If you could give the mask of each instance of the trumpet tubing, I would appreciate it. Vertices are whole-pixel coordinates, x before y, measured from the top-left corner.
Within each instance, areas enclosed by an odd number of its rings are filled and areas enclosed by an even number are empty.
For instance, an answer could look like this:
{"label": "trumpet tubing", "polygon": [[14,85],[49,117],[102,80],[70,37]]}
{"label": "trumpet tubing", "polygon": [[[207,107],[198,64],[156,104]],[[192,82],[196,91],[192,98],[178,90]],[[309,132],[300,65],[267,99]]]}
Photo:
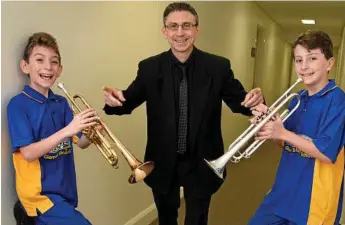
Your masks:
{"label": "trumpet tubing", "polygon": [[[142,180],[149,174],[150,174],[154,167],[154,163],[151,161],[143,163],[139,160],[128,150],[126,148],[103,121],[100,118],[97,122],[97,124],[87,128],[87,131],[83,132],[86,136],[89,141],[94,144],[113,168],[118,168],[118,157],[112,145],[115,144],[129,165],[132,173],[127,181],[132,184],[136,183]],[[71,107],[74,114],[79,114],[82,110],[78,105],[75,99],[80,99],[83,104],[88,108],[92,108],[85,99],[80,95],[75,95],[72,97],[67,91],[62,83],[58,83],[58,87],[62,90],[72,104]],[[106,135],[104,135],[96,128],[99,125],[101,125]],[[106,136],[109,138],[107,140]]]}
{"label": "trumpet tubing", "polygon": [[253,153],[266,141],[264,140],[258,141],[254,141],[245,151],[241,152],[241,149],[268,121],[272,119],[277,112],[289,101],[297,96],[298,101],[294,108],[290,112],[286,109],[281,115],[281,117],[283,122],[291,116],[299,106],[300,102],[300,96],[296,93],[289,94],[294,87],[298,84],[302,82],[302,78],[298,78],[295,83],[276,100],[269,109],[268,113],[258,124],[252,124],[229,146],[228,150],[225,154],[218,158],[214,160],[210,161],[204,159],[208,166],[215,172],[217,176],[223,179],[223,174],[226,164],[230,161],[234,163],[238,163],[242,158],[250,158]]}

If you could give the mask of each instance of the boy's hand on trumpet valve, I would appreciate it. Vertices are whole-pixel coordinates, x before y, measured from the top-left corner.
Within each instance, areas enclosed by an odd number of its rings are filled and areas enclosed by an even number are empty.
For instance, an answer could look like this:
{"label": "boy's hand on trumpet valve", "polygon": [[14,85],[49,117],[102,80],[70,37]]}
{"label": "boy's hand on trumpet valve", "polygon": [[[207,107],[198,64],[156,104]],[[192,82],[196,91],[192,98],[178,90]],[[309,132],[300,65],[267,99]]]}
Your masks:
{"label": "boy's hand on trumpet valve", "polygon": [[83,129],[82,133],[87,137],[89,141],[92,141],[93,138],[96,133],[96,130],[102,133],[102,132],[104,129],[104,127],[99,123],[98,123],[95,125],[91,128],[92,127],[88,127],[84,129]]}
{"label": "boy's hand on trumpet valve", "polygon": [[262,127],[256,134],[255,138],[256,140],[275,139],[281,140],[283,135],[286,130],[279,115],[280,114],[275,114],[273,118]]}
{"label": "boy's hand on trumpet valve", "polygon": [[99,118],[94,109],[90,108],[91,109],[87,109],[74,116],[73,120],[65,127],[67,134],[69,137],[74,135],[88,127],[95,125],[99,119]]}

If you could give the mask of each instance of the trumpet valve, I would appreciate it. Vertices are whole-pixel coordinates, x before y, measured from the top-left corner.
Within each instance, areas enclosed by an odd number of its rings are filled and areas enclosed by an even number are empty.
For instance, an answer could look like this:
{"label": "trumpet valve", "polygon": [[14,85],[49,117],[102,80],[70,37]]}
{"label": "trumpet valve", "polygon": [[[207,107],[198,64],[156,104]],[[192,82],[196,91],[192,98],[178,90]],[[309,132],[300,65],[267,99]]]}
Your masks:
{"label": "trumpet valve", "polygon": [[113,168],[118,169],[119,167],[118,162],[118,158],[116,156],[112,155],[110,157],[109,155],[109,159],[108,157],[110,163]]}

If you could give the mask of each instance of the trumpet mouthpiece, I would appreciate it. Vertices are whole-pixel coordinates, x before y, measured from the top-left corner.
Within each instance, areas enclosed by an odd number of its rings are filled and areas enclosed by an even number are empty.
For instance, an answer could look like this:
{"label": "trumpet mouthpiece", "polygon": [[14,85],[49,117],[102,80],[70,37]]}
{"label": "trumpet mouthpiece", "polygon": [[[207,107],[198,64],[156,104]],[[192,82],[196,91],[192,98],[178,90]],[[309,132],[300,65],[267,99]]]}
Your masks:
{"label": "trumpet mouthpiece", "polygon": [[64,88],[63,83],[62,84],[61,82],[56,85],[61,89],[63,89]]}
{"label": "trumpet mouthpiece", "polygon": [[297,80],[297,82],[303,82],[303,79],[300,77],[298,77]]}

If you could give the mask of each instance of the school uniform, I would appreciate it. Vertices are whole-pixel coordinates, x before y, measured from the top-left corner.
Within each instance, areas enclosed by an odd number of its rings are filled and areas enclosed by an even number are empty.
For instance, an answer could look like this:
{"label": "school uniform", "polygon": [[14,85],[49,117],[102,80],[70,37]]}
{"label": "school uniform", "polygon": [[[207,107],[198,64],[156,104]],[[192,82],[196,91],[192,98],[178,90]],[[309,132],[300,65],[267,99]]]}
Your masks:
{"label": "school uniform", "polygon": [[[62,96],[56,95],[50,90],[47,98],[29,86],[25,86],[22,92],[11,99],[8,105],[7,111],[9,132],[11,141],[16,180],[16,190],[20,201],[28,215],[36,217],[36,224],[52,224],[56,225],[63,224],[85,225],[90,224],[81,213],[75,210],[78,204],[78,199],[72,141],[71,138],[64,140],[48,153],[38,159],[31,162],[26,161],[20,152],[19,148],[38,142],[52,135],[66,126],[73,120],[73,113],[70,108],[66,99]],[[80,138],[81,133],[77,134]]]}
{"label": "school uniform", "polygon": [[[251,225],[267,225],[271,224],[292,225],[333,225],[338,224],[341,214],[342,204],[344,161],[345,127],[345,94],[335,83],[332,79],[328,84],[316,94],[309,96],[307,91],[303,90],[299,92],[301,98],[300,105],[291,117],[287,119],[284,125],[286,129],[312,141],[318,150],[332,161],[330,164],[324,163],[308,155],[299,149],[289,143],[285,142],[281,159],[274,184],[272,189],[265,197],[261,205],[249,223]],[[296,104],[298,100],[294,99],[288,109],[292,109]]]}

